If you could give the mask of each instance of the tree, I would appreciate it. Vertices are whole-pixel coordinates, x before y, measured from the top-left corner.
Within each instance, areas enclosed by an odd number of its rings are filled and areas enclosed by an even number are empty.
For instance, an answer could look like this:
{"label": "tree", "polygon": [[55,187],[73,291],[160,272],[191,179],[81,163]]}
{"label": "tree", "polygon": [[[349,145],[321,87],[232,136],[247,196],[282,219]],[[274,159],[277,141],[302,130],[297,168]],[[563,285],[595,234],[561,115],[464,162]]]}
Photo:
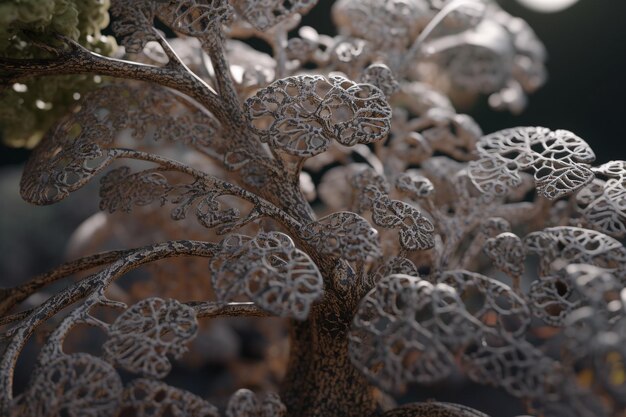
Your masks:
{"label": "tree", "polygon": [[[113,29],[126,50],[127,60],[104,57],[56,30],[44,47],[47,57],[0,57],[0,72],[7,87],[45,76],[92,74],[109,77],[102,87],[83,95],[72,111],[52,128],[33,152],[21,182],[22,197],[37,205],[60,201],[121,160],[131,160],[132,166],[117,166],[100,178],[101,208],[110,213],[140,210],[135,222],[164,211],[183,226],[168,230],[158,217],[159,233],[171,239],[145,246],[90,255],[65,264],[18,287],[3,289],[0,305],[5,349],[0,364],[0,407],[3,415],[171,415],[217,416],[217,409],[200,397],[159,381],[172,369],[168,356],[179,357],[198,332],[198,319],[228,316],[290,318],[290,359],[279,397],[273,393],[259,400],[253,392],[241,389],[230,398],[226,416],[481,416],[480,412],[455,404],[433,402],[392,406],[375,393],[374,386],[392,394],[411,382],[428,383],[444,380],[457,368],[474,381],[498,386],[525,401],[530,411],[549,416],[616,416],[623,410],[624,368],[626,250],[617,239],[625,237],[625,169],[623,160],[592,168],[594,153],[586,142],[569,131],[520,126],[484,136],[471,117],[457,113],[440,89],[489,95],[491,105],[516,111],[524,106],[524,95],[543,84],[545,51],[529,27],[492,4],[474,0],[339,0],[332,10],[340,35],[333,39],[305,26],[291,39],[288,34],[317,1],[309,0],[255,2],[246,0],[119,1],[112,1]],[[144,298],[129,306],[106,292],[116,281],[142,265],[177,257],[209,258],[209,276],[216,300]],[[32,332],[70,306],[72,311],[63,316],[44,344],[27,390],[13,396],[13,369]],[[96,326],[108,335],[100,356],[64,352],[64,339],[80,325]],[[34,293],[66,276],[96,269],[29,310],[10,312]],[[272,45],[273,58],[234,39],[258,36]],[[182,162],[167,155],[184,146],[202,160]],[[157,19],[179,36],[169,41],[154,27]],[[110,323],[95,312],[102,308],[119,312]],[[564,356],[550,355],[549,346],[561,347]],[[119,370],[137,377],[122,383]],[[538,268],[526,259],[532,255],[540,258]],[[189,227],[188,216],[205,228]],[[591,373],[591,384],[579,382]],[[507,278],[495,279],[497,269]]]}

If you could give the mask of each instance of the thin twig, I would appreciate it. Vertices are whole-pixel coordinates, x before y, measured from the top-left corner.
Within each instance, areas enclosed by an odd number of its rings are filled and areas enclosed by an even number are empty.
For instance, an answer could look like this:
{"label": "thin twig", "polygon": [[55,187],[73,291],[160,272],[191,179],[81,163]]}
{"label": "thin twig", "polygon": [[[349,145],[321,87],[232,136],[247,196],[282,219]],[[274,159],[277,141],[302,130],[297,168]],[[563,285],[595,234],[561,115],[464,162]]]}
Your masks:
{"label": "thin twig", "polygon": [[241,187],[210,175],[173,160],[152,154],[135,150],[121,149],[114,149],[110,151],[117,158],[127,158],[141,160],[156,163],[171,170],[181,172],[203,181],[228,195],[232,195],[243,199],[255,205],[262,215],[274,218],[286,227],[292,232],[296,233],[302,226],[300,222],[277,206],[253,193]]}

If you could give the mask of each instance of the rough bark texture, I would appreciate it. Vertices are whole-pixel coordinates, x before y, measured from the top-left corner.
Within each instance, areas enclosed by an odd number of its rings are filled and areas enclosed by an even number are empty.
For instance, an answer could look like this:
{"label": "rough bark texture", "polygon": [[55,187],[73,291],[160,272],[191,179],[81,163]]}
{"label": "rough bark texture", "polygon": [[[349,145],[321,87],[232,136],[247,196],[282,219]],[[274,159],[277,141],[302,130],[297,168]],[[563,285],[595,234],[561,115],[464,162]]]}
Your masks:
{"label": "rough bark texture", "polygon": [[[313,311],[307,321],[303,322],[292,321],[290,340],[290,355],[288,372],[283,382],[281,397],[288,408],[289,416],[308,417],[344,416],[348,417],[369,416],[378,411],[372,388],[365,378],[350,362],[348,352],[348,332],[359,297],[355,287],[345,291],[327,287],[325,298]],[[330,284],[334,280],[324,280]]]}

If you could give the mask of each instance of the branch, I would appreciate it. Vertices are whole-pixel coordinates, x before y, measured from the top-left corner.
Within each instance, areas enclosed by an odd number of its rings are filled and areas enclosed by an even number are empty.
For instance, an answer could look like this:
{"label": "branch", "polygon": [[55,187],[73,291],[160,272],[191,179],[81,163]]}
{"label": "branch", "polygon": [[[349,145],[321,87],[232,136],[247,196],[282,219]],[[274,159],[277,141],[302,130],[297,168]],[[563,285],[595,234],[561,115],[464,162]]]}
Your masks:
{"label": "branch", "polygon": [[[223,39],[217,39],[201,38],[202,49],[209,55],[215,74],[216,84],[226,110],[231,115],[230,120],[235,123],[236,127],[243,129],[245,125],[244,116],[241,105],[224,51],[224,44]],[[216,33],[215,37],[222,37],[221,33]]]}
{"label": "branch", "polygon": [[198,318],[234,317],[244,316],[247,317],[271,317],[272,314],[260,308],[251,302],[223,303],[208,301],[202,302],[187,302],[185,304],[193,308]]}
{"label": "branch", "polygon": [[274,34],[271,40],[273,50],[274,58],[276,62],[276,79],[280,79],[286,77],[286,69],[287,57],[286,52],[288,44],[288,34],[285,26],[285,22],[279,22],[273,29]]}
{"label": "branch", "polygon": [[[110,263],[126,255],[130,254],[133,250],[122,250],[105,252],[85,257],[65,263],[52,270],[37,276],[28,282],[13,288],[0,290],[0,316],[4,315],[19,303],[27,298],[38,290],[45,286],[65,277],[72,275],[78,272],[87,270]],[[4,321],[9,317],[4,317],[0,319],[0,325],[5,324]]]}
{"label": "branch", "polygon": [[144,264],[159,260],[173,257],[192,256],[209,257],[214,255],[217,249],[215,244],[207,242],[183,240],[184,241],[171,241],[147,246],[129,251],[127,255],[113,263],[103,270],[75,284],[56,294],[34,309],[23,322],[13,329],[7,337],[7,346],[0,360],[0,415],[8,415],[13,396],[12,387],[14,370],[18,357],[28,339],[39,325],[70,305],[99,291],[103,291],[114,281],[123,275]]}
{"label": "branch", "polygon": [[192,177],[203,181],[228,195],[236,196],[253,204],[259,211],[262,215],[270,217],[278,221],[292,233],[297,235],[302,226],[299,221],[281,209],[270,202],[243,188],[205,173],[173,160],[144,152],[126,149],[112,149],[111,151],[115,158],[127,158],[147,161],[155,163],[167,169],[184,173]]}
{"label": "branch", "polygon": [[[26,59],[0,58],[0,72],[3,84],[11,84],[39,76],[52,75],[85,74],[95,74],[128,79],[151,82],[177,90],[193,98],[204,106],[210,111],[224,124],[232,124],[231,116],[224,110],[224,105],[214,90],[185,66],[175,65],[159,67],[106,57],[90,51],[79,44],[67,38],[59,37],[65,44],[65,48],[58,51],[57,57],[42,59]],[[169,58],[175,62],[171,56],[172,50],[162,44]]]}

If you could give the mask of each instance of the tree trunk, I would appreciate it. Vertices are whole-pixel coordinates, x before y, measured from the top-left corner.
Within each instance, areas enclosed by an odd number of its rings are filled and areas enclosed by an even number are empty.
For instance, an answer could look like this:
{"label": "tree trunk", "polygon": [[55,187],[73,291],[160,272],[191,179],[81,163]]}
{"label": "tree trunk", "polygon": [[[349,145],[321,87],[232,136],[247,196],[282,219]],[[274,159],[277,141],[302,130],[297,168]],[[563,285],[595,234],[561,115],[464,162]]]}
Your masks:
{"label": "tree trunk", "polygon": [[376,404],[371,387],[364,377],[351,363],[348,356],[348,341],[347,337],[352,314],[352,306],[341,305],[341,299],[334,303],[324,302],[316,308],[306,322],[292,322],[289,366],[287,374],[283,382],[281,397],[287,407],[289,417],[333,417],[337,416],[348,417],[367,417],[376,413]]}

